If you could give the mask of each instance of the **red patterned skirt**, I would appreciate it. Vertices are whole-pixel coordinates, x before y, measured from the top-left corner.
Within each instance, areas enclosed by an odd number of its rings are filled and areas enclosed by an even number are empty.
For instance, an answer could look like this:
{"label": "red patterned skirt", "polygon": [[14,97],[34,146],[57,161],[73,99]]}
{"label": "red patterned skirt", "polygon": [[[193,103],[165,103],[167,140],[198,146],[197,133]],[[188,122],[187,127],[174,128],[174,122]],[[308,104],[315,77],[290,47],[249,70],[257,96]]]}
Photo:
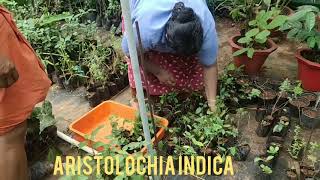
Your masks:
{"label": "red patterned skirt", "polygon": [[[163,84],[161,84],[157,77],[152,74],[148,73],[144,79],[144,75],[145,76],[140,66],[140,71],[142,78],[142,84],[145,90],[147,89],[144,80],[147,79],[149,87],[149,94],[154,96],[158,96],[172,92],[185,92],[200,91],[204,89],[204,82],[203,67],[199,62],[198,58],[194,56],[185,58],[186,57],[181,57],[173,54],[167,53],[153,52],[149,52],[148,56],[151,57],[150,59],[154,64],[167,71],[173,75],[176,81],[175,86],[171,86]],[[130,59],[126,58],[128,65],[128,73],[130,85],[131,88],[135,89],[135,85],[131,63]]]}

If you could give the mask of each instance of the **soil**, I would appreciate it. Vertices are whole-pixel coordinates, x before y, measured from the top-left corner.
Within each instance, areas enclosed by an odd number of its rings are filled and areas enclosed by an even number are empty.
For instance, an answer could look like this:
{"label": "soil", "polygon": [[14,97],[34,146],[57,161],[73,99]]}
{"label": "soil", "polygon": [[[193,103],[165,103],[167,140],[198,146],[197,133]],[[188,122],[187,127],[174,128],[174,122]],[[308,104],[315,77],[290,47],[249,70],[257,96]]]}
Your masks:
{"label": "soil", "polygon": [[316,51],[315,50],[311,51],[305,51],[301,52],[301,55],[306,59],[313,62],[318,63],[320,64],[320,51]]}
{"label": "soil", "polygon": [[310,103],[307,99],[303,98],[299,98],[294,100],[293,100],[289,103],[292,105],[296,107],[303,108],[303,107],[307,107]]}
{"label": "soil", "polygon": [[305,98],[311,102],[315,102],[317,99],[317,95],[312,93],[306,93],[301,96],[301,97]]}
{"label": "soil", "polygon": [[319,109],[318,111],[311,109],[304,109],[302,113],[306,116],[313,119],[317,118],[319,115]]}
{"label": "soil", "polygon": [[276,93],[274,91],[270,90],[266,90],[262,92],[264,93],[261,94],[261,98],[265,100],[271,100],[275,98],[276,97]]}

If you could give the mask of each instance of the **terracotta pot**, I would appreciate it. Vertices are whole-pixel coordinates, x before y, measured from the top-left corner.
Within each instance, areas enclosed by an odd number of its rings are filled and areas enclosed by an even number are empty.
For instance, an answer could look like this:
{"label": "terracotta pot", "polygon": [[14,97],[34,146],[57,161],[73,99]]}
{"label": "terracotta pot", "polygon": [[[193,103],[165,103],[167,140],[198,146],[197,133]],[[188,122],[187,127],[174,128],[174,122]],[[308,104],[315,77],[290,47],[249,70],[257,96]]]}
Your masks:
{"label": "terracotta pot", "polygon": [[320,77],[320,64],[313,62],[310,61],[304,58],[301,54],[302,52],[311,51],[313,51],[311,49],[303,48],[302,49],[298,49],[298,50],[296,53],[296,57],[298,64],[298,79],[302,81],[302,85],[305,90],[317,92],[320,91],[320,78],[314,78],[316,77]]}
{"label": "terracotta pot", "polygon": [[[253,76],[257,75],[260,71],[261,68],[265,62],[268,56],[278,48],[278,46],[270,39],[268,39],[268,46],[270,47],[269,49],[261,50],[256,50],[254,54],[252,59],[248,58],[246,54],[235,57],[234,58],[234,62],[237,67],[244,65],[244,69],[245,73],[249,75],[249,76]],[[229,39],[229,43],[232,48],[232,51],[235,52],[243,48],[236,43],[236,40],[241,36],[239,35],[235,35]]]}

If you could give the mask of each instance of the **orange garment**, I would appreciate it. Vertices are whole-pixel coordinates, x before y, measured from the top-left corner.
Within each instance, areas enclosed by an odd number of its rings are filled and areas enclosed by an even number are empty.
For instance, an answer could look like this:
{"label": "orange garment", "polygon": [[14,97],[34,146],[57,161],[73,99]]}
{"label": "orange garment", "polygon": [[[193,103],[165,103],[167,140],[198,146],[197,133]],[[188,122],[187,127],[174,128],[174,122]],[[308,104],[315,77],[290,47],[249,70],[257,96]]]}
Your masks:
{"label": "orange garment", "polygon": [[0,55],[6,57],[13,62],[19,74],[19,79],[9,88],[0,90],[0,136],[12,130],[28,118],[36,104],[44,100],[50,87],[51,83],[40,60],[31,46],[17,28],[9,11],[0,6]]}

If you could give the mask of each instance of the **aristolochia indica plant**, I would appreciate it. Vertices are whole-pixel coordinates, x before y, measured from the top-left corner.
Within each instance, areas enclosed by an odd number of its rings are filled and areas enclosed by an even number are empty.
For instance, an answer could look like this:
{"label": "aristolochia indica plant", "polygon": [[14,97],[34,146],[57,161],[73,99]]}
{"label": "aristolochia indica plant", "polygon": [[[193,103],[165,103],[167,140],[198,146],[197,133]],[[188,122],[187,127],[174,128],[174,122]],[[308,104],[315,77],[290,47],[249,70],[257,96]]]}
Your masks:
{"label": "aristolochia indica plant", "polygon": [[288,18],[288,21],[283,24],[280,29],[280,30],[285,31],[289,30],[288,34],[287,35],[289,39],[294,39],[300,42],[306,42],[310,49],[319,50],[320,48],[320,35],[318,31],[318,26],[316,22],[317,16],[320,16],[320,9],[314,6],[306,5],[305,6],[301,6],[299,7],[297,12]]}
{"label": "aristolochia indica plant", "polygon": [[271,10],[267,11],[263,10],[258,13],[255,19],[249,22],[249,24],[250,30],[246,32],[245,36],[236,41],[240,44],[244,46],[245,47],[237,51],[232,55],[237,56],[244,54],[245,52],[249,58],[253,57],[255,51],[254,46],[257,45],[265,45],[270,35],[272,30],[279,28],[282,24],[286,22],[288,16],[280,15],[281,11],[275,8],[271,8]]}

